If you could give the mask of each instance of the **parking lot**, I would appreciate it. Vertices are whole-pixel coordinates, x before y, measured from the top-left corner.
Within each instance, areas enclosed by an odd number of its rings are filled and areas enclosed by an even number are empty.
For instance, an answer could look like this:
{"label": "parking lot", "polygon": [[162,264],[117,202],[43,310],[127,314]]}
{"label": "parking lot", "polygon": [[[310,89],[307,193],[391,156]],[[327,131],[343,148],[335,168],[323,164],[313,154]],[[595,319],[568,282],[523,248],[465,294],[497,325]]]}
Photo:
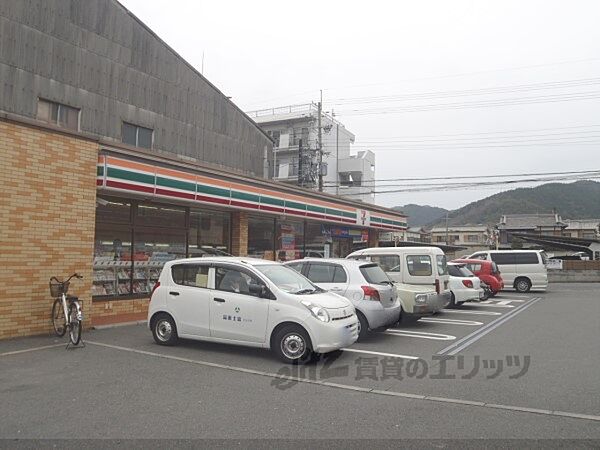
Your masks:
{"label": "parking lot", "polygon": [[148,329],[140,324],[91,331],[84,335],[86,348],[64,350],[66,342],[54,337],[37,337],[0,342],[0,402],[5,407],[0,429],[0,438],[339,438],[495,438],[600,439],[600,401],[598,396],[600,307],[600,290],[596,284],[552,284],[547,293],[518,294],[507,291],[486,302],[471,304],[370,336],[367,340],[305,367],[282,365],[269,351],[184,340],[176,347],[156,346]]}

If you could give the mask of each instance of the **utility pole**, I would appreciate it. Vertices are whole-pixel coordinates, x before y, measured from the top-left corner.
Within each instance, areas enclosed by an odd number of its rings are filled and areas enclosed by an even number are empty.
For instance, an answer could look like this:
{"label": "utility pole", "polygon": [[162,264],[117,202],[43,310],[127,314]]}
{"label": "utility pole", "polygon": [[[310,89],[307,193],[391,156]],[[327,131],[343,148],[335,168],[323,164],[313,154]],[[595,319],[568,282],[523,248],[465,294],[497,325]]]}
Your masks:
{"label": "utility pole", "polygon": [[339,123],[336,123],[336,195],[339,195],[339,182],[340,184],[339,175]]}
{"label": "utility pole", "polygon": [[446,214],[446,238],[445,236],[446,245],[449,245],[448,238],[449,238],[448,233],[449,233],[448,228],[448,211]]}
{"label": "utility pole", "polygon": [[318,104],[318,144],[317,148],[318,154],[318,190],[322,192],[323,190],[323,178],[322,171],[323,167],[322,166],[323,162],[322,141],[322,125],[321,121],[322,111],[322,89],[320,92],[320,100]]}

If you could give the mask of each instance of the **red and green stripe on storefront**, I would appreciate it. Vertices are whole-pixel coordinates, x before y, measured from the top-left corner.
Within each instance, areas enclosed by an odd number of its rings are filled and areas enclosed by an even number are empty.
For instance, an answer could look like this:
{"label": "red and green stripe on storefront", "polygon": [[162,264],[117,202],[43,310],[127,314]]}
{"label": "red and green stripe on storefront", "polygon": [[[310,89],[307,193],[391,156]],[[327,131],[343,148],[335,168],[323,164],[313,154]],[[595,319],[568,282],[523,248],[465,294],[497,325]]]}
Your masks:
{"label": "red and green stripe on storefront", "polygon": [[342,224],[364,226],[387,230],[405,230],[407,225],[404,217],[351,207],[347,205],[297,195],[253,185],[221,179],[107,155],[100,155],[97,167],[97,187],[106,191],[147,195],[160,199],[175,199],[186,202],[229,207],[239,209],[260,211],[268,213],[310,218]]}

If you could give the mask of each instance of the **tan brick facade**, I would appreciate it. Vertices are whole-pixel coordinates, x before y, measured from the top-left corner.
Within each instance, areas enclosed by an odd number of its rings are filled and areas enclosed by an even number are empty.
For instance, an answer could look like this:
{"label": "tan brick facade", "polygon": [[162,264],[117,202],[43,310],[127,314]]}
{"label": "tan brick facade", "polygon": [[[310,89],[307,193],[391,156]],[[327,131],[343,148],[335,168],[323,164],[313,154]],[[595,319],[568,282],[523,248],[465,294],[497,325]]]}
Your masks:
{"label": "tan brick facade", "polygon": [[238,212],[233,212],[231,218],[232,236],[231,243],[231,253],[236,256],[248,256],[248,214],[242,210]]}
{"label": "tan brick facade", "polygon": [[374,247],[378,247],[379,245],[379,230],[369,229],[368,236],[368,246],[369,248]]}
{"label": "tan brick facade", "polygon": [[84,299],[84,313],[91,311],[92,258],[94,243],[97,143],[29,126],[0,120],[0,338],[49,333],[52,327],[50,318],[52,302],[48,286],[49,278],[54,275],[61,277],[77,272],[84,276],[84,280],[75,280],[71,285],[70,293]]}
{"label": "tan brick facade", "polygon": [[113,300],[114,301],[94,301],[92,307],[91,319],[92,326],[100,326],[110,324],[126,323],[131,322],[145,320],[147,316],[149,302],[149,298],[143,298],[141,299]]}

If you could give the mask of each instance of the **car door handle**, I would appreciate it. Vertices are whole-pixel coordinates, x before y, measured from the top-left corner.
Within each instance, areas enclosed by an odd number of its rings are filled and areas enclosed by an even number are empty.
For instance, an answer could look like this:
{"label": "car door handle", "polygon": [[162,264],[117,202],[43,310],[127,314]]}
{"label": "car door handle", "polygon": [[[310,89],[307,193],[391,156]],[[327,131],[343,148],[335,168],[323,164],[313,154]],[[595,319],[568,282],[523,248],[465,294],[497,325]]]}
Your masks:
{"label": "car door handle", "polygon": [[222,298],[214,298],[213,301],[223,303],[226,301]]}
{"label": "car door handle", "polygon": [[333,287],[335,288],[331,288],[331,291],[341,291],[342,289],[343,288]]}
{"label": "car door handle", "polygon": [[170,291],[169,294],[173,296],[179,296],[180,294],[179,292],[175,291]]}

